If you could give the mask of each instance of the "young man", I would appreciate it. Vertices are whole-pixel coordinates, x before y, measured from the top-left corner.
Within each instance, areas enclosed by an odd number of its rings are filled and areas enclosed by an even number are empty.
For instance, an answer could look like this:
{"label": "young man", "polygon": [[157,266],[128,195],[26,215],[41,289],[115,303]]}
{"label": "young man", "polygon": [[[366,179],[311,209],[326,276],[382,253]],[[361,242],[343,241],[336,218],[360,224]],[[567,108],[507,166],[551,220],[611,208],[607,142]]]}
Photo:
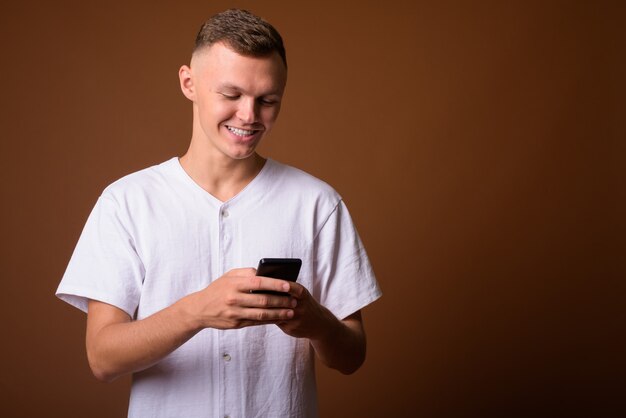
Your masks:
{"label": "young man", "polygon": [[[287,64],[281,36],[270,24],[243,10],[228,10],[209,19],[199,32],[190,65],[181,67],[179,75],[182,92],[193,104],[193,132],[187,154],[122,178],[105,189],[88,220],[56,295],[88,313],[86,345],[89,363],[96,378],[109,381],[132,372],[133,380],[129,410],[130,417],[308,417],[317,415],[314,364],[314,355],[324,364],[347,374],[356,371],[364,361],[366,341],[360,310],[381,295],[360,239],[340,196],[326,184],[301,171],[262,157],[254,151],[277,119],[287,77]],[[302,258],[302,268],[296,283],[256,275],[255,265],[265,257]],[[253,293],[254,289],[287,292],[288,296]]]}

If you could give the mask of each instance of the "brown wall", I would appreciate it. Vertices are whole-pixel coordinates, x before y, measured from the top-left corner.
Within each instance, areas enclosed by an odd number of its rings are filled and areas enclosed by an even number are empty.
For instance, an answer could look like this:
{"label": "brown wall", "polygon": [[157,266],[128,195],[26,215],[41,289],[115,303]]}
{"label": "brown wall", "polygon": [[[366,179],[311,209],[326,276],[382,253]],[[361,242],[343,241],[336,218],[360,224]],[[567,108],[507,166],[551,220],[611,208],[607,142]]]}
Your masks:
{"label": "brown wall", "polygon": [[370,344],[367,363],[358,373],[347,378],[326,370],[318,372],[323,417],[626,416],[625,198],[626,118],[626,14],[621,2],[596,1],[528,2],[323,1],[307,2],[251,1],[65,1],[12,2],[0,12],[1,79],[2,261],[2,374],[0,396],[0,416],[124,417],[129,380],[100,384],[89,374],[84,353],[84,315],[52,296],[88,214],[102,188],[120,176],[184,152],[190,135],[190,106],[177,87],[177,67],[187,62],[194,35],[205,17],[230,6],[247,7],[274,23],[286,38],[290,67],[287,95],[279,123],[262,148],[264,154],[302,168],[328,181],[344,196],[364,240],[384,292],[383,298],[364,311]]}

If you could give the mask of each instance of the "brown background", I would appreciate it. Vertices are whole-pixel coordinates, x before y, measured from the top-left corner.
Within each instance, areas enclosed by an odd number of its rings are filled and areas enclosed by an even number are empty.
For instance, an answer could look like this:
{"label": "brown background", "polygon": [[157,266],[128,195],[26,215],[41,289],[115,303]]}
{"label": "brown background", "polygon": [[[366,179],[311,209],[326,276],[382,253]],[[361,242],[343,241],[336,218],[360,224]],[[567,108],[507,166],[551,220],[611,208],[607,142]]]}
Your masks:
{"label": "brown background", "polygon": [[191,108],[178,89],[177,70],[187,59],[198,27],[207,16],[231,6],[248,8],[274,23],[286,40],[290,65],[288,89],[280,121],[262,148],[263,154],[307,170],[330,183],[344,196],[364,240],[384,292],[383,298],[364,311],[370,345],[366,366],[350,377],[319,369],[320,403],[323,417],[411,416],[430,417],[609,417],[626,416],[625,200],[626,18],[623,2],[521,2],[326,1],[306,2],[252,1],[72,1],[4,2],[0,12],[2,169],[2,360],[0,416],[125,417],[129,380],[100,384],[89,373],[84,352],[84,315],[52,296],[88,214],[102,188],[120,176],[184,153],[191,134]]}

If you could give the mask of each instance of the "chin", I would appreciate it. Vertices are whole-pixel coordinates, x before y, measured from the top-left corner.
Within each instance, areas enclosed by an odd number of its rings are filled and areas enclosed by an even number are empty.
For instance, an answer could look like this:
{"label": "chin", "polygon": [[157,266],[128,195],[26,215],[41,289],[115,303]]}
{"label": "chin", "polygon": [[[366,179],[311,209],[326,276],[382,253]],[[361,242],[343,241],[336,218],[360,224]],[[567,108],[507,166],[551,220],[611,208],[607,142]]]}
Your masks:
{"label": "chin", "polygon": [[235,146],[231,146],[227,151],[226,154],[232,158],[238,160],[243,160],[254,156],[256,152],[257,146],[259,142],[255,141],[254,143],[246,144],[247,145],[239,144]]}
{"label": "chin", "polygon": [[257,148],[253,148],[253,149],[245,151],[234,151],[227,154],[229,157],[235,160],[244,160],[249,158],[254,157],[256,149]]}

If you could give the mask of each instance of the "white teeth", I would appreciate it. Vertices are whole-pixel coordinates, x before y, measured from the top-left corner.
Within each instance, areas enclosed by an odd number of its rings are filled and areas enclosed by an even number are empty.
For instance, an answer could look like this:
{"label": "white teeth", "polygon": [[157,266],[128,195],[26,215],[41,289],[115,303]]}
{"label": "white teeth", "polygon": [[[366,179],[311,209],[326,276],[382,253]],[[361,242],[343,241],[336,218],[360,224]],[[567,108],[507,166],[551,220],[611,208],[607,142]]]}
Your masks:
{"label": "white teeth", "polygon": [[248,136],[253,134],[255,132],[251,130],[246,130],[227,126],[227,129],[233,133],[239,136]]}

